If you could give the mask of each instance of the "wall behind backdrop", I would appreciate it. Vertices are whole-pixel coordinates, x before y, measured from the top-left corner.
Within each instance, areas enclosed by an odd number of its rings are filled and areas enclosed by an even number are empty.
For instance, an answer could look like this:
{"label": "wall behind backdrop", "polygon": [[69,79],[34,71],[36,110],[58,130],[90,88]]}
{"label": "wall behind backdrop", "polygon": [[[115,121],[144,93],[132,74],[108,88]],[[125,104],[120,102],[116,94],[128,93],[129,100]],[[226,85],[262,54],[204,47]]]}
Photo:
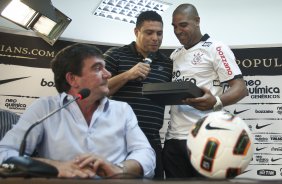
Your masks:
{"label": "wall behind backdrop", "polygon": [[[237,59],[237,63],[241,69],[249,91],[249,95],[238,103],[226,108],[229,111],[245,120],[254,135],[255,151],[253,158],[245,173],[239,176],[240,178],[263,179],[282,179],[282,100],[281,96],[282,82],[282,47],[269,47],[267,48],[254,48],[232,49]],[[68,45],[73,44],[74,42],[59,40],[54,46],[50,46],[40,38],[29,36],[6,33],[0,31],[0,108],[22,114],[31,103],[39,97],[53,95],[57,94],[53,80],[53,73],[49,67],[50,61],[56,54],[61,49]],[[163,139],[169,120],[169,107],[167,107],[164,121],[164,125],[160,132]],[[111,46],[109,45],[96,45],[104,52]],[[168,55],[173,51],[168,49],[163,51]]]}

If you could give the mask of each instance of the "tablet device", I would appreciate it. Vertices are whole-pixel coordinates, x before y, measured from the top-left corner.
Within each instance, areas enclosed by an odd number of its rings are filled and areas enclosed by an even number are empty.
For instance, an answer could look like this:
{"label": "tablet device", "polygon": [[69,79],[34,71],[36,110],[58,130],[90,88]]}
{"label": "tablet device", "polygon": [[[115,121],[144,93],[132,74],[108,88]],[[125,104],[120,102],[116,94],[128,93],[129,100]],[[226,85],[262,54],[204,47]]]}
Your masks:
{"label": "tablet device", "polygon": [[193,83],[189,81],[183,81],[179,82],[172,82],[154,83],[150,83],[144,84],[142,90],[143,96],[150,98],[153,101],[159,104],[164,105],[178,105],[183,104],[182,100],[186,98],[192,98],[199,97],[203,96],[204,92],[198,87]]}

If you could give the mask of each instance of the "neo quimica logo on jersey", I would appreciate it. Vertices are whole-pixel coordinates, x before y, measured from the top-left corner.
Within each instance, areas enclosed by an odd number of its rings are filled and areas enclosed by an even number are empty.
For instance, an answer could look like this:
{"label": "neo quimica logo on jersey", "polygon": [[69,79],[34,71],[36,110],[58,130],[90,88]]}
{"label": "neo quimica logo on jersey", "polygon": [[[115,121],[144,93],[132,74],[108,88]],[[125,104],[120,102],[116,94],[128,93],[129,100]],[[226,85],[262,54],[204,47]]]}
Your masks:
{"label": "neo quimica logo on jersey", "polygon": [[178,71],[173,71],[172,76],[172,80],[176,82],[189,81],[195,84],[197,84],[196,80],[195,78],[191,78],[187,77],[181,75],[181,71],[177,70]]}

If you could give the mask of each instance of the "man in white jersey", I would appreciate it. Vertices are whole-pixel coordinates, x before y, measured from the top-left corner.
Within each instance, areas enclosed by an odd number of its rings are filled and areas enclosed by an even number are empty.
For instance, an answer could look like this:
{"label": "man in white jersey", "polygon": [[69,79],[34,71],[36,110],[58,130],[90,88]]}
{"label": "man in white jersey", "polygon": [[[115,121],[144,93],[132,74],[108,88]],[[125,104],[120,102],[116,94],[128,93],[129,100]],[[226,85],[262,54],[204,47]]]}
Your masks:
{"label": "man in white jersey", "polygon": [[[193,82],[198,86],[202,88],[204,92],[204,96],[197,98],[191,98],[183,100],[184,105],[177,105],[171,106],[171,122],[167,131],[163,154],[165,172],[167,178],[183,178],[200,176],[194,169],[191,164],[187,153],[186,142],[189,128],[202,117],[210,112],[220,110],[225,106],[233,104],[245,97],[248,93],[247,89],[240,70],[237,64],[233,53],[227,46],[220,42],[210,38],[208,34],[202,35],[200,28],[200,18],[196,9],[192,4],[181,4],[174,10],[172,23],[175,35],[183,46],[172,53],[171,58],[173,61],[173,76],[172,81],[177,82],[187,80]],[[230,88],[223,93],[222,83],[227,83]]]}

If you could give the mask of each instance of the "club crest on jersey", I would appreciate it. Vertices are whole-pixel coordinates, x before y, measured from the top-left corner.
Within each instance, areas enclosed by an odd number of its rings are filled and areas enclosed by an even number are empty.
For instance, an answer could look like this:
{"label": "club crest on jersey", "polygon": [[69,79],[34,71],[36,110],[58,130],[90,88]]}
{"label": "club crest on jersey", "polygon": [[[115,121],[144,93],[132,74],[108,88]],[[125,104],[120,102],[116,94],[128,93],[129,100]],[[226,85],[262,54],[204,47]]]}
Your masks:
{"label": "club crest on jersey", "polygon": [[201,62],[202,60],[202,58],[201,58],[203,55],[203,53],[199,52],[197,53],[195,53],[194,56],[192,63],[195,65]]}

